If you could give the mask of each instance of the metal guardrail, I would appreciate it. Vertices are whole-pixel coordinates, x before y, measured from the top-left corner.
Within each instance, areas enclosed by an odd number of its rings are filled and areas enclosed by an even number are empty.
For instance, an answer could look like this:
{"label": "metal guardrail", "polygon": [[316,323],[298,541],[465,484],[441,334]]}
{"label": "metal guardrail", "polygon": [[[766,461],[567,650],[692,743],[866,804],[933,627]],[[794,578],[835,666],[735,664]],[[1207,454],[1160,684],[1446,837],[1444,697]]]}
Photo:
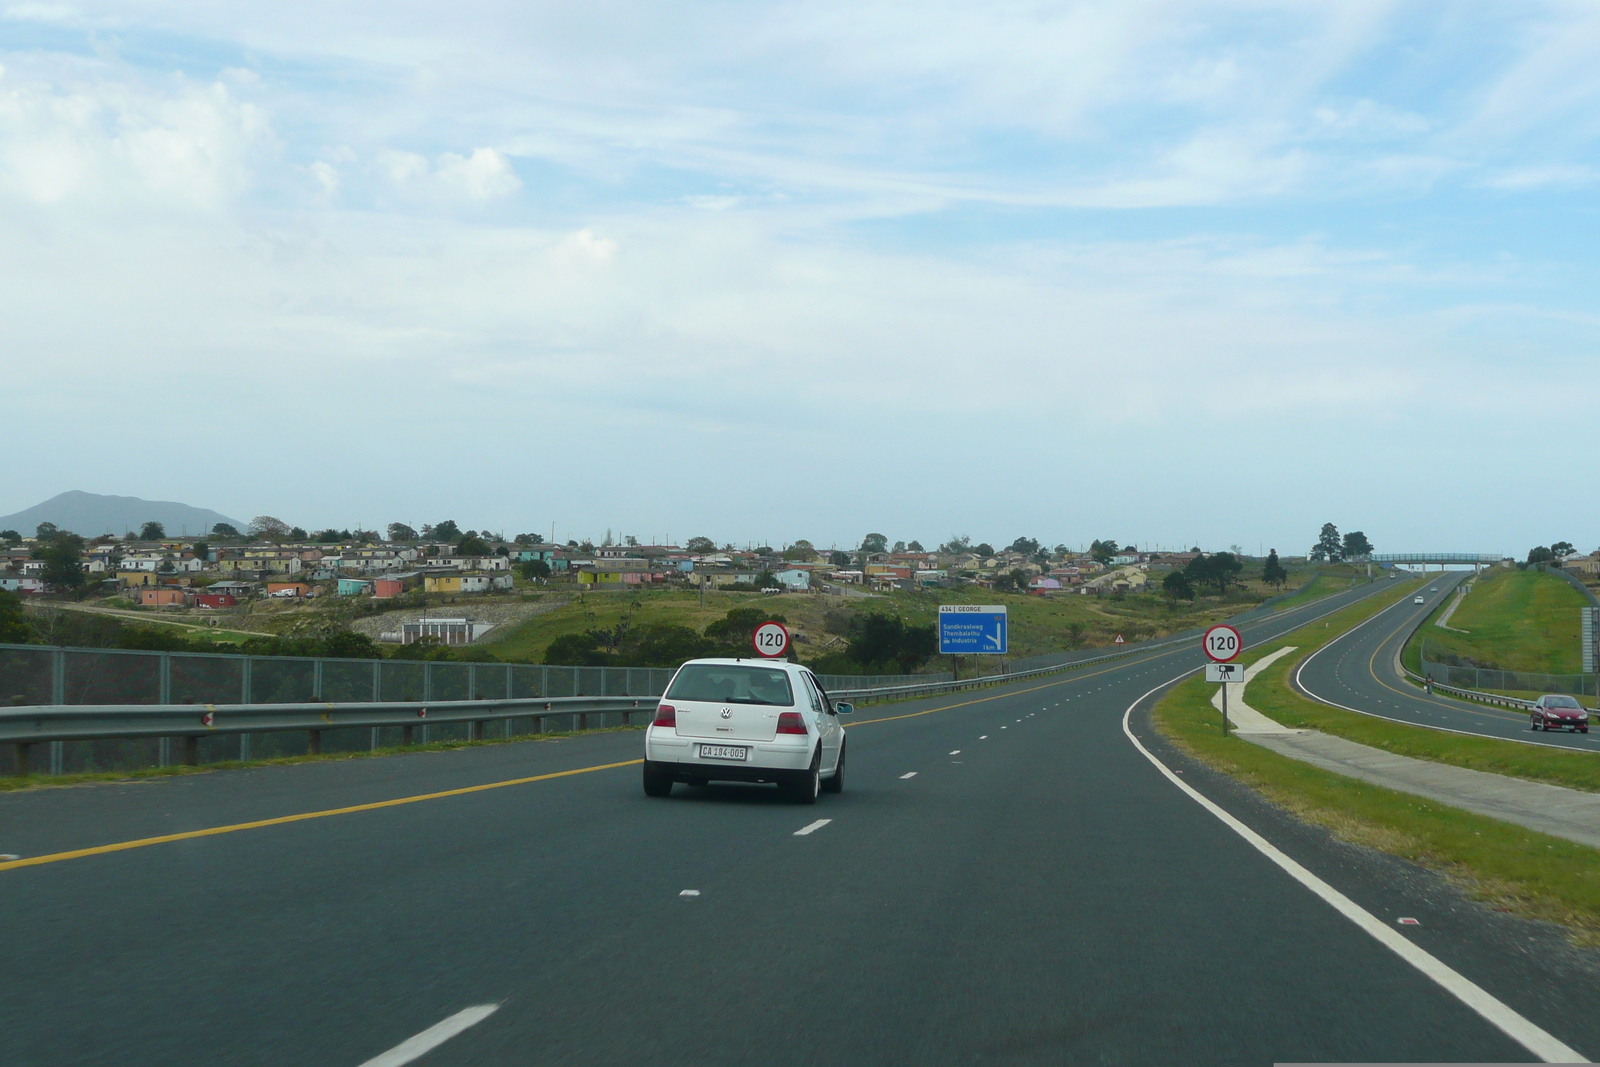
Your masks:
{"label": "metal guardrail", "polygon": [[[61,743],[152,738],[161,740],[161,765],[168,763],[171,739],[182,742],[181,762],[197,765],[202,740],[234,734],[240,738],[240,759],[248,759],[250,735],[301,732],[308,734],[307,753],[321,754],[324,731],[370,728],[372,749],[379,747],[379,732],[399,727],[402,746],[416,742],[416,729],[441,724],[467,724],[466,740],[483,740],[488,722],[503,722],[505,737],[511,737],[513,719],[531,720],[532,733],[544,733],[549,719],[575,731],[589,728],[589,716],[620,716],[622,725],[633,725],[634,714],[652,715],[660,697],[653,695],[611,697],[597,696],[397,702],[314,702],[250,704],[147,704],[91,705],[58,704],[0,708],[0,743],[14,746],[14,774],[30,774],[33,745],[51,744],[51,772],[62,773]],[[898,700],[1000,685],[1165,648],[1189,640],[1188,635],[1037,669],[976,677],[967,680],[829,690],[834,699],[855,701]]]}
{"label": "metal guardrail", "polygon": [[375,731],[399,726],[403,744],[413,744],[417,726],[467,723],[467,740],[483,740],[488,722],[504,722],[510,737],[510,719],[532,719],[533,733],[544,733],[547,719],[565,720],[573,731],[588,729],[590,715],[620,714],[626,726],[634,714],[653,714],[658,697],[573,697],[565,698],[461,701],[427,703],[322,703],[227,705],[55,705],[0,709],[0,742],[16,745],[16,774],[29,774],[31,747],[39,743],[127,738],[183,738],[183,763],[196,764],[200,740],[212,736],[297,731],[309,734],[308,752],[319,755],[324,730],[366,728]]}

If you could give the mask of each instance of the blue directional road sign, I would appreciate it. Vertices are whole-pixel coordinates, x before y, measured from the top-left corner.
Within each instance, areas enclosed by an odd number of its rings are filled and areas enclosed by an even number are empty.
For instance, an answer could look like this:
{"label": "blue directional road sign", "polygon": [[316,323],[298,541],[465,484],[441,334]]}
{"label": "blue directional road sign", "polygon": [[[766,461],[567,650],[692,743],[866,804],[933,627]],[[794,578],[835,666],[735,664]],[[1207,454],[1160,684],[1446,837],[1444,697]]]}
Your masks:
{"label": "blue directional road sign", "polygon": [[938,610],[940,654],[1006,654],[1008,650],[1007,608],[1002,606],[957,605],[941,605]]}

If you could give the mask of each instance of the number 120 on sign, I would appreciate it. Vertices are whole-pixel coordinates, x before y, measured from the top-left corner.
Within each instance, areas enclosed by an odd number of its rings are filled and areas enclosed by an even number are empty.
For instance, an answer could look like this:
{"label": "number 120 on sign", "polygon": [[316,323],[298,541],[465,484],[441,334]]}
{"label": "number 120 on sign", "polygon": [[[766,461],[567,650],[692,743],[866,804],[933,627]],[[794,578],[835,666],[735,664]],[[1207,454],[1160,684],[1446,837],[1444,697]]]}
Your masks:
{"label": "number 120 on sign", "polygon": [[1208,658],[1217,662],[1231,661],[1239,655],[1243,648],[1242,638],[1238,630],[1226,624],[1213,626],[1203,635],[1203,650]]}

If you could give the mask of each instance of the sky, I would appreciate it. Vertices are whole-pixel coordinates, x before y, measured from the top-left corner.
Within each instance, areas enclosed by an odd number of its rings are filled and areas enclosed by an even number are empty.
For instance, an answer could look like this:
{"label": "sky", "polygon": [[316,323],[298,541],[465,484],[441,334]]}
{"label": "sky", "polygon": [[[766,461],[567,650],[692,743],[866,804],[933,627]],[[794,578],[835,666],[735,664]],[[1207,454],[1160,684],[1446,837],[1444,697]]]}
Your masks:
{"label": "sky", "polygon": [[1591,427],[1600,393],[1596,194],[1600,189],[1600,9],[1589,3],[1426,2],[806,3],[272,3],[0,1],[0,515],[69,489],[181,501],[242,517],[269,514],[310,529],[432,522],[558,537],[854,545],[870,530],[895,539],[1128,543],[1304,552],[1329,520],[1386,550],[1508,551],[1561,540],[1600,545]]}

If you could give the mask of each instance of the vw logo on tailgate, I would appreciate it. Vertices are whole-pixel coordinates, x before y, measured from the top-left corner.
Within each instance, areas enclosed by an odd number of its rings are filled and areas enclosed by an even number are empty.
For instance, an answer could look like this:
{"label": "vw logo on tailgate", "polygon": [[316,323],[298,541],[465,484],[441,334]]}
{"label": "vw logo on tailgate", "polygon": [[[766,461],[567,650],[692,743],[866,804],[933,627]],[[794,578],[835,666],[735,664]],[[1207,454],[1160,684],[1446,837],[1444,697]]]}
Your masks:
{"label": "vw logo on tailgate", "polygon": [[731,718],[731,709],[726,707],[721,710],[720,715],[723,719],[727,719]]}

